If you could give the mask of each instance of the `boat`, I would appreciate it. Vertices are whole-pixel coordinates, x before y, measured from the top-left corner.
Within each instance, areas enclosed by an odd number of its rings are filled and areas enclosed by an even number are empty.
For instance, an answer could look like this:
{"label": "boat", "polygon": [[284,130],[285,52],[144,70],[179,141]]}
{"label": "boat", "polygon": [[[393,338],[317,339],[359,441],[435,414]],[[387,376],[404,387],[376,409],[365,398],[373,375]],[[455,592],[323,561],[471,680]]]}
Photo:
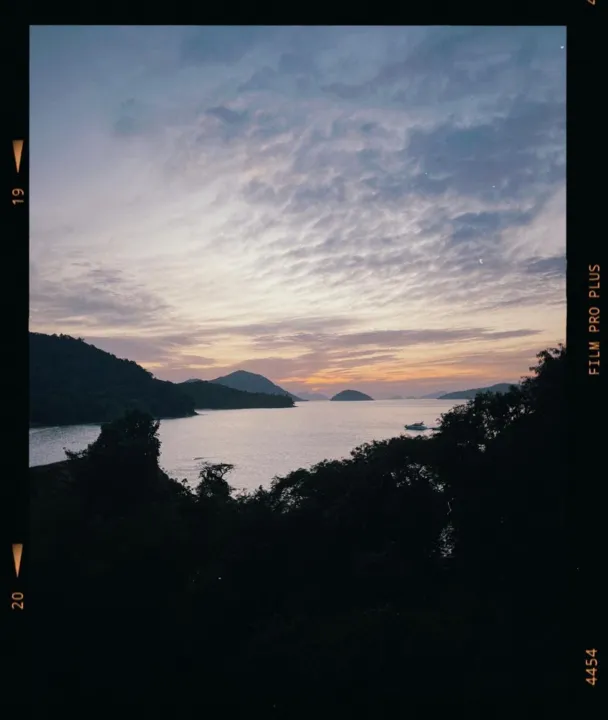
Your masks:
{"label": "boat", "polygon": [[421,420],[421,422],[413,423],[414,424],[405,425],[405,429],[409,430],[422,431],[429,429],[424,425],[424,424]]}

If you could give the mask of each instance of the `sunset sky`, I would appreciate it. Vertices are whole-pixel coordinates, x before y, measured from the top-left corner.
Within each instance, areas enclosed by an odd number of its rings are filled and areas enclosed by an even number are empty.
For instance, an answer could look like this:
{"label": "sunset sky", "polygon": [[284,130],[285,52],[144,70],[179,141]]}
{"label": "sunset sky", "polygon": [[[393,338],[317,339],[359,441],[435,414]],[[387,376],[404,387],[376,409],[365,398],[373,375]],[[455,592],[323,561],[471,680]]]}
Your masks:
{"label": "sunset sky", "polygon": [[565,340],[565,165],[566,29],[523,27],[122,27],[38,27],[31,29],[31,97],[30,330],[79,336],[103,349],[138,362],[163,380],[210,379],[239,368],[261,373],[287,389],[332,393],[352,387],[378,398],[481,386],[520,379],[538,351]]}

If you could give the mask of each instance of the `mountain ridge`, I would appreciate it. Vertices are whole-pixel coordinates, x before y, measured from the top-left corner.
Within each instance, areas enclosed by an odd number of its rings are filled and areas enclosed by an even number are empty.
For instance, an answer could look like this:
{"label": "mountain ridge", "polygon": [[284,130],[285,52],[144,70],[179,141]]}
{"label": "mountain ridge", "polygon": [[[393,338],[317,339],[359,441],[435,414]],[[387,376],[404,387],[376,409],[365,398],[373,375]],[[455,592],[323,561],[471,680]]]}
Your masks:
{"label": "mountain ridge", "polygon": [[446,394],[446,390],[442,390],[427,394],[426,394],[415,399],[438,399],[442,397],[442,396]]}
{"label": "mountain ridge", "polygon": [[263,408],[271,408],[294,407],[294,402],[292,398],[278,394],[262,393],[254,393],[246,391],[237,390],[231,387],[202,380],[192,379],[176,385],[193,400],[195,408],[199,410]]}
{"label": "mountain ridge", "polygon": [[269,394],[274,395],[286,395],[296,402],[303,401],[301,398],[285,390],[262,375],[244,370],[237,370],[227,375],[216,378],[208,382],[221,385],[245,392]]}
{"label": "mountain ridge", "polygon": [[157,379],[147,370],[131,360],[123,359],[72,336],[29,332],[29,379],[30,395],[29,418],[30,425],[61,425],[104,422],[113,420],[129,409],[137,409],[147,412],[156,418],[190,417],[196,414],[192,401],[170,382]]}
{"label": "mountain ridge", "polygon": [[300,392],[298,395],[303,401],[329,401],[329,397],[321,393]]}
{"label": "mountain ridge", "polygon": [[451,392],[441,396],[437,399],[443,400],[462,399],[473,399],[477,394],[485,392],[504,393],[508,392],[512,386],[517,387],[518,383],[499,383],[491,386]]}
{"label": "mountain ridge", "polygon": [[75,424],[102,423],[114,420],[129,410],[137,409],[148,413],[157,419],[188,417],[196,415],[195,409],[233,409],[293,407],[293,400],[289,397],[266,393],[252,393],[196,379],[175,383],[158,379],[150,372],[131,360],[120,358],[79,338],[70,336],[29,332],[30,370],[30,399],[29,426],[58,426]]}

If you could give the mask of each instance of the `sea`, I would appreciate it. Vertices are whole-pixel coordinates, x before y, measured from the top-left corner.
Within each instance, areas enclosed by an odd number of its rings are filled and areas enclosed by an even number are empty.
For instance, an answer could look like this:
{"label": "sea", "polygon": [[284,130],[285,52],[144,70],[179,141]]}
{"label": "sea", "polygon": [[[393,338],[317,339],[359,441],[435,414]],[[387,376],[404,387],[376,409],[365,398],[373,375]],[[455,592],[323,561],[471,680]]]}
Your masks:
{"label": "sea", "polygon": [[[161,455],[160,464],[171,477],[196,485],[202,462],[229,463],[235,466],[226,479],[236,490],[250,490],[262,486],[267,487],[275,476],[283,476],[299,468],[308,468],[320,461],[347,458],[353,449],[365,443],[403,435],[429,435],[432,431],[416,432],[405,431],[404,425],[421,421],[429,427],[437,427],[442,414],[464,401],[426,400],[376,400],[352,402],[313,401],[297,404],[294,408],[198,411],[195,417],[162,420],[160,424]],[[100,424],[32,428],[29,432],[29,465],[34,466],[65,460],[65,450],[83,450],[99,436]]]}

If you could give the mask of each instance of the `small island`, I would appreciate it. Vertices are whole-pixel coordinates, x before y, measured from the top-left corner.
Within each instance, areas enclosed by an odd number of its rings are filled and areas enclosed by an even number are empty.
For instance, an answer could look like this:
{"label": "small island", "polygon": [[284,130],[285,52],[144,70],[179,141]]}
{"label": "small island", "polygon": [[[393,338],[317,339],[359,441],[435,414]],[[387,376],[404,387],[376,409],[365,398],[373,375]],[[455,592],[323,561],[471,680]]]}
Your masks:
{"label": "small island", "polygon": [[341,392],[340,392],[332,397],[330,401],[369,401],[373,400],[373,398],[361,392],[353,390],[346,390]]}

